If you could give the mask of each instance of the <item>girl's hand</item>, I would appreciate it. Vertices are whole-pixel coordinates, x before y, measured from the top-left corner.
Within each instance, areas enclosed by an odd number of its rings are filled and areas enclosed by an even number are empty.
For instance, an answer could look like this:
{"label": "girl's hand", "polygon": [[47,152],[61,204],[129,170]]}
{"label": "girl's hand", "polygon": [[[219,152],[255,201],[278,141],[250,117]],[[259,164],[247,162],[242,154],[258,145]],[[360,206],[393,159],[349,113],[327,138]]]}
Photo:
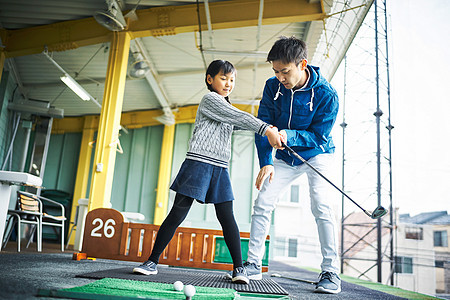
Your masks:
{"label": "girl's hand", "polygon": [[270,126],[266,131],[265,135],[268,137],[268,140],[271,146],[277,149],[281,149],[282,147],[281,141],[281,137],[278,132],[278,130],[276,127]]}

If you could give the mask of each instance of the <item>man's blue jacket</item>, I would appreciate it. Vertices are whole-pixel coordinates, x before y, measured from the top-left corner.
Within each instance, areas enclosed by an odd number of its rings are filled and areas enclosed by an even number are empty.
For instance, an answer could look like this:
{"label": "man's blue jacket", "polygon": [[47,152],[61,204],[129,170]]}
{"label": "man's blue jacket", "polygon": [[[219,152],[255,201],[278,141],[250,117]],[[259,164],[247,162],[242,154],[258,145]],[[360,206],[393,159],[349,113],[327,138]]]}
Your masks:
{"label": "man's blue jacket", "polygon": [[[338,97],[337,93],[321,74],[318,67],[308,65],[309,79],[305,86],[294,91],[286,88],[274,77],[267,79],[258,112],[258,118],[275,126],[280,130],[285,130],[287,134],[287,145],[306,160],[322,153],[333,153],[335,147],[331,135],[331,131],[336,119],[339,107]],[[260,167],[273,164],[272,149],[266,137],[255,135],[255,141],[259,159]],[[301,165],[301,161],[294,157],[286,150],[276,150],[276,157],[291,165]]]}

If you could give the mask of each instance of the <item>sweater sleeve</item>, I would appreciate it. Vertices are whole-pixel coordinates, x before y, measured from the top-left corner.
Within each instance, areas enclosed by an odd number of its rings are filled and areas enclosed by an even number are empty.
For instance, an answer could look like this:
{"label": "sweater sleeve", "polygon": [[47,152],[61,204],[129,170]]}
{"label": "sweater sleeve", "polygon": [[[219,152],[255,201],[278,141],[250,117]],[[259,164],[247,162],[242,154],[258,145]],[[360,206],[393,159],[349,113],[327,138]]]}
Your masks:
{"label": "sweater sleeve", "polygon": [[[274,111],[275,111],[273,103],[274,91],[271,90],[269,86],[266,81],[266,84],[263,92],[263,96],[260,103],[258,111],[258,118],[265,122],[271,124],[275,123]],[[267,137],[264,137],[256,135],[255,138],[255,143],[257,150],[259,162],[261,168],[267,165],[273,165],[273,149],[269,142]]]}
{"label": "sweater sleeve", "polygon": [[239,127],[241,129],[253,131],[259,135],[264,136],[269,125],[250,114],[246,112],[240,110],[230,104],[224,100],[222,96],[221,96],[216,93],[212,92],[207,94],[203,97],[201,105],[199,108],[203,114],[209,118],[219,122],[225,123]]}

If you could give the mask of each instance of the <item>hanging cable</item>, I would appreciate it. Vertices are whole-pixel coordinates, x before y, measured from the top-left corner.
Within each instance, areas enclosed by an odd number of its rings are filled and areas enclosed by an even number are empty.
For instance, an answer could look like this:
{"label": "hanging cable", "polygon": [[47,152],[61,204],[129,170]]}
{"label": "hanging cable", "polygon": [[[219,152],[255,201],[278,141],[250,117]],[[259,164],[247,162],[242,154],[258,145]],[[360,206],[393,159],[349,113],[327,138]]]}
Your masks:
{"label": "hanging cable", "polygon": [[199,0],[196,1],[197,7],[197,14],[198,20],[199,34],[200,42],[199,47],[201,54],[205,70],[207,69],[207,66],[206,61],[204,55],[203,48],[202,37],[201,22],[200,13],[199,4]]}

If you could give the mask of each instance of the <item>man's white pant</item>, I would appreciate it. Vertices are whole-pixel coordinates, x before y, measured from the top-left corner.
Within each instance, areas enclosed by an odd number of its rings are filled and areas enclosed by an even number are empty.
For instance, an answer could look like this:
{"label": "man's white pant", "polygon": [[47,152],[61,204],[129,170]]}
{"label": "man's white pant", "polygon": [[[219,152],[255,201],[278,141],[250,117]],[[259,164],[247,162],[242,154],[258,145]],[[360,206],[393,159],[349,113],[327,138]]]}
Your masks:
{"label": "man's white pant", "polygon": [[[272,212],[275,208],[280,196],[283,194],[298,177],[305,173],[307,173],[310,190],[311,209],[317,225],[323,260],[321,264],[322,271],[326,271],[339,273],[339,268],[337,234],[336,222],[332,208],[327,197],[327,192],[330,186],[324,179],[305,164],[298,166],[291,166],[287,164],[282,160],[274,159],[274,170],[275,172],[273,182],[269,184],[269,178],[266,179],[260,191],[253,207],[248,255],[248,261],[252,263],[261,264],[265,249],[264,245],[265,239],[269,231]],[[328,168],[330,165],[334,154],[320,154],[307,161],[325,176]]]}

